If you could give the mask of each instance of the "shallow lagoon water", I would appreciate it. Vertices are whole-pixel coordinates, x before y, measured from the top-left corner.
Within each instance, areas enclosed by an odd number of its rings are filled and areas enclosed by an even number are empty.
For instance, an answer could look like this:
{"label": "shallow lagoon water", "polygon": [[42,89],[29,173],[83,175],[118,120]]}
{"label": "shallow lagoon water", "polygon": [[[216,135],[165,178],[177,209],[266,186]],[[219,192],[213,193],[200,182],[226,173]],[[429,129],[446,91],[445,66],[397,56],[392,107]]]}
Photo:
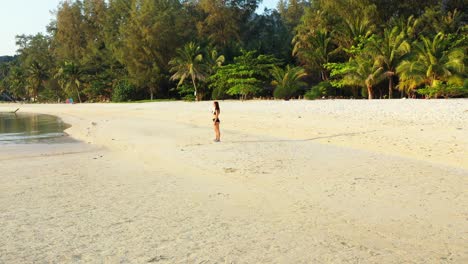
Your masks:
{"label": "shallow lagoon water", "polygon": [[51,115],[28,113],[10,113],[0,112],[0,144],[29,143],[55,143],[68,142],[72,141],[67,135],[67,134],[63,131],[71,126],[63,122],[60,118]]}

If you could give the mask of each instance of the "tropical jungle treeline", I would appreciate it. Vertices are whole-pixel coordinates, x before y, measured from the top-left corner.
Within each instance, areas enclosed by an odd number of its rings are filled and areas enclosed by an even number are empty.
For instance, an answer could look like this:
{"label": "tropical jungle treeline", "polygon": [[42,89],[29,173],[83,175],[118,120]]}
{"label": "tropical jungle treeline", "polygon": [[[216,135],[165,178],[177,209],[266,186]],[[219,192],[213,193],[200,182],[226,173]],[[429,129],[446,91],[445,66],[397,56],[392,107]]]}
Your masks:
{"label": "tropical jungle treeline", "polygon": [[47,34],[17,36],[17,56],[0,58],[0,92],[16,99],[35,101],[63,101],[66,97],[81,102],[122,101],[175,98],[189,100],[272,97],[284,99],[303,97],[310,99],[319,98],[386,98],[405,97],[422,98],[463,97],[468,95],[467,70],[467,7],[464,0],[427,0],[423,1],[371,0],[280,0],[276,9],[258,13],[259,0],[79,0],[62,2],[55,11],[55,19],[47,26]]}

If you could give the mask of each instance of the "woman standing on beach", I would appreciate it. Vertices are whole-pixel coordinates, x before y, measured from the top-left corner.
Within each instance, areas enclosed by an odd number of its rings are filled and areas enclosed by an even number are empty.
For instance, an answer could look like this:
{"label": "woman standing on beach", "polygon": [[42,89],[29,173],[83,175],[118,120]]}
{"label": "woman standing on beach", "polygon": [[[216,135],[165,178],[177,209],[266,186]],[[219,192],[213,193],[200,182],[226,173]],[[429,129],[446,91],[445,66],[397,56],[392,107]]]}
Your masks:
{"label": "woman standing on beach", "polygon": [[216,101],[214,101],[213,106],[214,106],[213,115],[213,122],[215,134],[215,142],[220,142],[220,131],[219,126],[220,122],[219,118],[220,110],[219,103]]}

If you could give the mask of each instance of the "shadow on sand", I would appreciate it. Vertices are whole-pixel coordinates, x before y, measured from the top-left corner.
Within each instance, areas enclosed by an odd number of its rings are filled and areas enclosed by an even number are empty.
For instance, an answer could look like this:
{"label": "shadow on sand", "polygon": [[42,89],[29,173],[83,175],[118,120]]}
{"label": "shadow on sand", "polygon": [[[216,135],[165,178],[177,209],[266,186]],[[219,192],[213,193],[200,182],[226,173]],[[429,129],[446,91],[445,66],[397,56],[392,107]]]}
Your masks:
{"label": "shadow on sand", "polygon": [[287,139],[267,140],[247,140],[229,141],[225,141],[228,143],[268,143],[289,142],[302,142],[313,141],[323,139],[333,138],[347,136],[361,135],[375,132],[378,130],[373,130],[371,131],[357,132],[345,133],[337,134],[326,136],[317,137],[305,139]]}

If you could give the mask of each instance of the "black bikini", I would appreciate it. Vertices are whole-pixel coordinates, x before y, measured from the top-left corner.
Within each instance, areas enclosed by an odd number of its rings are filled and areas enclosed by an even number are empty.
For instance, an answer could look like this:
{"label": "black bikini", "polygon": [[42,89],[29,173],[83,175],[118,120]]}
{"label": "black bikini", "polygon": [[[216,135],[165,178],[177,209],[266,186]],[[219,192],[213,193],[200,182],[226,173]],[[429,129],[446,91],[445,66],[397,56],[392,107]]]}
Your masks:
{"label": "black bikini", "polygon": [[[213,120],[212,118],[213,122],[217,123],[221,123],[220,122],[219,118],[213,118]],[[216,109],[213,113],[213,115],[215,115],[217,110]]]}

